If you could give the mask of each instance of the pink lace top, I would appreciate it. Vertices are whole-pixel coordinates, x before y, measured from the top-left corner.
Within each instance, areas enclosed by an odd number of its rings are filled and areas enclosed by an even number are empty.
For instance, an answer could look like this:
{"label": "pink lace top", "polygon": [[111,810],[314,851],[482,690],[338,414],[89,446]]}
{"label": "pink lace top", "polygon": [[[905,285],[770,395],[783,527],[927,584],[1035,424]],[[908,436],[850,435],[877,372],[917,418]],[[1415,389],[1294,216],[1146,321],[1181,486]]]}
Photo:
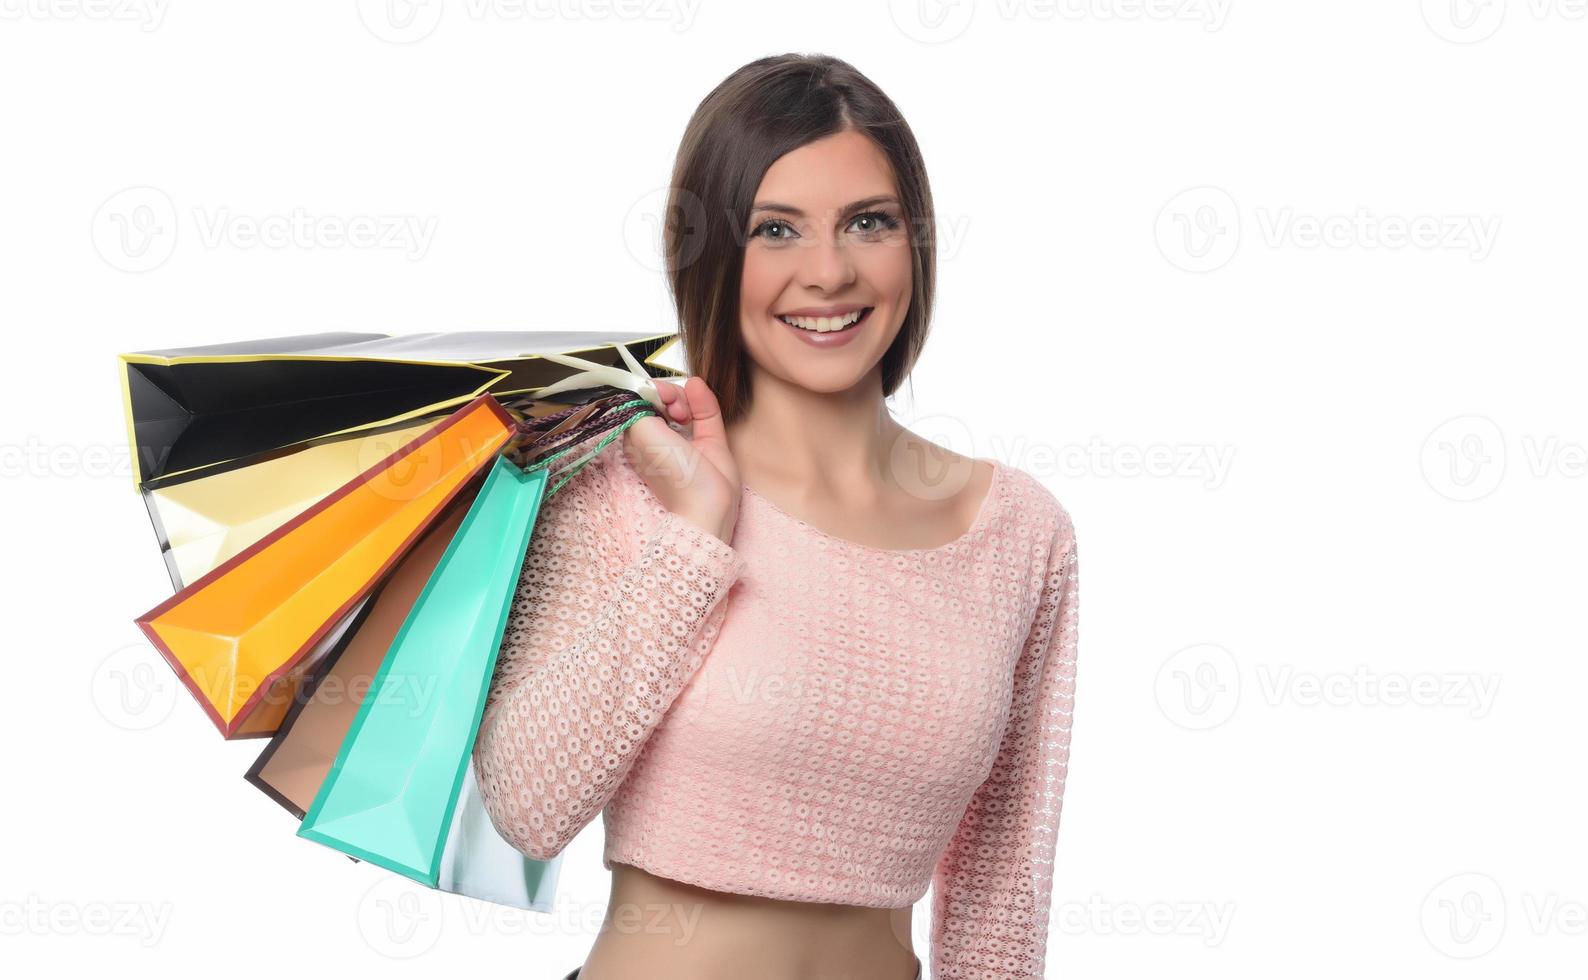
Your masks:
{"label": "pink lace top", "polygon": [[933,977],[1035,980],[1043,975],[1054,856],[1069,749],[1076,663],[1078,578],[1072,522],[1053,494],[1032,476],[997,461],[991,486],[971,530],[944,546],[903,551],[876,548],[828,535],[746,488],[731,546],[662,507],[619,448],[610,445],[542,506],[489,692],[473,759],[486,810],[499,832],[522,853],[543,861],[555,855],[600,812],[605,818],[604,865],[620,860],[672,879],[733,893],[880,907],[911,906],[932,887],[931,958]]}

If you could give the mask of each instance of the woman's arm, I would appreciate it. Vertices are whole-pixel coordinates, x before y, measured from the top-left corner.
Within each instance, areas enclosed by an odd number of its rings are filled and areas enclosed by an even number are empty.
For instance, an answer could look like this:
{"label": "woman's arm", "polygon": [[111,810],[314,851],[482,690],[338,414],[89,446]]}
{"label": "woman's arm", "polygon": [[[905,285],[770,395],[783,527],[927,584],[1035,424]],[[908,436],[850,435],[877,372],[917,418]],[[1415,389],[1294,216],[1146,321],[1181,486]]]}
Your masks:
{"label": "woman's arm", "polygon": [[526,555],[475,745],[474,762],[483,802],[495,828],[518,850],[534,860],[550,860],[601,811],[623,780],[655,727],[709,651],[725,612],[724,597],[744,566],[744,559],[723,540],[660,505],[621,456],[621,447],[611,447],[593,460],[544,503]]}
{"label": "woman's arm", "polygon": [[1077,648],[1079,581],[1073,524],[1061,506],[1038,609],[1017,664],[1009,720],[990,774],[973,795],[956,831],[934,870],[931,943],[934,980],[1042,980],[1054,857],[1069,752]]}

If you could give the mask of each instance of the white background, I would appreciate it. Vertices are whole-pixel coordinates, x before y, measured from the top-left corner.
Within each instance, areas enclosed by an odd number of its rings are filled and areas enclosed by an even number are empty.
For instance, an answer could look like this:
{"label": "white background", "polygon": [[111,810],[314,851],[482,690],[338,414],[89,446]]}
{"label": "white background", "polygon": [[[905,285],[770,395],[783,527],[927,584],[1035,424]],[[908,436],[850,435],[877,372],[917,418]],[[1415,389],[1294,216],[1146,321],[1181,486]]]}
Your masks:
{"label": "white background", "polygon": [[[997,457],[1043,479],[1075,518],[1084,580],[1074,749],[1060,836],[1048,961],[1050,977],[1580,977],[1588,958],[1588,800],[1583,781],[1588,444],[1583,294],[1588,209],[1582,92],[1588,91],[1588,17],[1582,3],[1448,0],[857,3],[421,4],[389,15],[384,3],[0,2],[0,215],[9,578],[0,948],[8,965],[115,976],[485,975],[560,977],[588,951],[607,895],[598,819],[569,848],[556,917],[515,913],[427,891],[293,835],[294,821],[240,777],[263,742],[224,743],[132,624],[171,590],[129,473],[116,353],[307,332],[672,327],[650,223],[686,119],[711,86],[746,60],[781,51],[824,51],[850,60],[896,99],[924,149],[943,233],[936,329],[896,414],[958,452]],[[336,231],[371,222],[407,230],[395,245],[346,245]],[[323,229],[298,241],[249,237],[298,214]],[[926,960],[926,905],[916,907],[916,947]]]}

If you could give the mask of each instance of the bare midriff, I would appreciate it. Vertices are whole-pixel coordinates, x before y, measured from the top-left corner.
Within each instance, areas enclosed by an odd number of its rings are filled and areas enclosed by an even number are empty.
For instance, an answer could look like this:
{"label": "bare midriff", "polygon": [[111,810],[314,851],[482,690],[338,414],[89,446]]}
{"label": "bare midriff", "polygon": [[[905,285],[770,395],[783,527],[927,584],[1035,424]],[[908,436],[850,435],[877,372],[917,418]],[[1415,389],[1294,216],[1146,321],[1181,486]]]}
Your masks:
{"label": "bare midriff", "polygon": [[631,865],[613,862],[611,891],[605,920],[579,975],[579,980],[915,980],[919,963],[911,939],[912,906],[890,909],[840,904],[789,901],[726,893],[658,876]]}

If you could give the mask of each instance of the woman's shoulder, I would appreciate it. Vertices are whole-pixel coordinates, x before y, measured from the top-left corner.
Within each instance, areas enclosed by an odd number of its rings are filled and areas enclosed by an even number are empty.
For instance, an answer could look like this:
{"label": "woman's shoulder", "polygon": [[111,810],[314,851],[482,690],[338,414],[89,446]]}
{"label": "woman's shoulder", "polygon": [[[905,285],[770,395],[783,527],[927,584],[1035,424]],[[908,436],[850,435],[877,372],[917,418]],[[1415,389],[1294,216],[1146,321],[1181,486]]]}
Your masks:
{"label": "woman's shoulder", "polygon": [[1004,506],[1014,525],[1037,529],[1045,534],[1050,532],[1059,544],[1066,544],[1074,538],[1074,523],[1068,510],[1048,483],[1020,466],[994,459],[993,463],[999,470],[1004,496]]}

